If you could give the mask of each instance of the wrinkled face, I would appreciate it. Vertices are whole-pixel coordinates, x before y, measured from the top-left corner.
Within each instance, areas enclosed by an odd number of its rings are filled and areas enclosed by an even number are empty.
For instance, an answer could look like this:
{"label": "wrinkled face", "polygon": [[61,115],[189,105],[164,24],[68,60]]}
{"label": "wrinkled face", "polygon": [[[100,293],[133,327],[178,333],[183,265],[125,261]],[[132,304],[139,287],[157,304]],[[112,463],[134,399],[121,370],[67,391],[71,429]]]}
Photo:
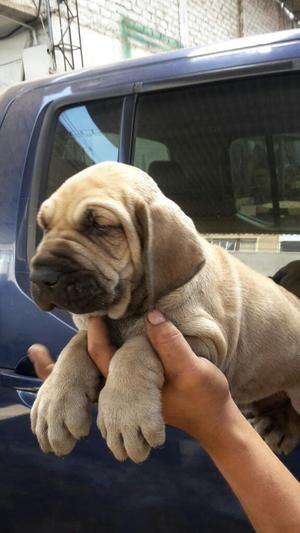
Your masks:
{"label": "wrinkled face", "polygon": [[47,200],[42,204],[38,216],[38,223],[44,231],[44,235],[31,262],[31,288],[34,301],[44,310],[50,310],[56,307],[78,314],[91,313],[97,311],[101,314],[109,313],[112,318],[117,318],[123,315],[129,303],[132,292],[138,284],[142,275],[141,266],[141,252],[139,238],[134,222],[133,195],[130,180],[126,185],[126,194],[120,186],[121,177],[110,171],[110,167],[103,166],[101,172],[96,173],[88,169],[69,179]]}
{"label": "wrinkled face", "polygon": [[107,314],[110,318],[117,319],[127,314],[138,314],[153,306],[159,298],[182,286],[196,274],[204,263],[204,258],[198,235],[193,223],[176,204],[165,197],[151,178],[139,169],[119,163],[106,162],[90,167],[70,178],[41,206],[37,221],[45,233],[31,262],[31,287],[34,300],[43,310],[50,310],[56,307],[65,309],[75,314]]}

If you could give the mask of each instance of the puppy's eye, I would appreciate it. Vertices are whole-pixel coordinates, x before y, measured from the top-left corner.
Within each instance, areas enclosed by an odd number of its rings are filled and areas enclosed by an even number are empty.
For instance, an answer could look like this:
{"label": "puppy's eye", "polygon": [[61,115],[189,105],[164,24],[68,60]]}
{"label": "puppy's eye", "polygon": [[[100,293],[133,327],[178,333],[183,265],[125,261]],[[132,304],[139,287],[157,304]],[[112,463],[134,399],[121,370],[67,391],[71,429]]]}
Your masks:
{"label": "puppy's eye", "polygon": [[95,219],[90,227],[90,231],[91,230],[93,234],[100,236],[104,236],[110,233],[110,232],[113,228],[113,226],[109,225],[105,225],[97,223]]}
{"label": "puppy's eye", "polygon": [[115,230],[119,230],[122,229],[121,225],[103,224],[99,222],[98,222],[97,217],[90,211],[88,211],[86,215],[84,224],[85,228],[85,232],[86,230],[90,235],[99,236],[105,236],[109,234]]}

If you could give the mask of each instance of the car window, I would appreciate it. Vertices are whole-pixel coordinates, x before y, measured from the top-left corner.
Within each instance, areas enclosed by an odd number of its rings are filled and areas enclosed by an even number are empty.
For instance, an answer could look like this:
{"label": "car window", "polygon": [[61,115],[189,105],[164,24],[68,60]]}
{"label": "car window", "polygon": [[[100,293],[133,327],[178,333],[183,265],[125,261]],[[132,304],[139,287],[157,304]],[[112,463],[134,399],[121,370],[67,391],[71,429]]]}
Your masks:
{"label": "car window", "polygon": [[117,161],[119,148],[120,126],[122,107],[122,98],[91,102],[66,108],[60,112],[56,125],[49,167],[45,197],[47,197],[59,187],[67,178],[89,166],[106,160]]}
{"label": "car window", "polygon": [[275,226],[290,229],[298,225],[300,213],[300,146],[298,134],[276,134],[263,136],[241,138],[233,141],[230,147],[230,164],[236,197],[236,205],[240,214],[256,219],[266,225]]}
{"label": "car window", "polygon": [[31,197],[27,246],[29,261],[32,256],[37,244],[41,240],[42,232],[36,223],[36,213],[41,202],[48,197],[69,177],[93,164],[108,160],[117,162],[119,150],[121,117],[123,104],[123,98],[115,98],[113,99],[101,100],[69,106],[61,110],[57,118],[51,143],[50,158],[48,170],[45,182],[41,185],[38,180],[38,193],[34,190]]}
{"label": "car window", "polygon": [[170,161],[170,156],[168,148],[164,143],[158,142],[150,139],[138,137],[135,140],[135,160],[134,164],[138,167],[144,169],[144,170],[149,169],[150,165],[156,161]]}
{"label": "car window", "polygon": [[[264,253],[292,250],[300,256],[300,239],[296,238],[300,230],[300,126],[298,118],[300,114],[300,78],[298,74],[227,81],[211,85],[201,85],[140,95],[138,103],[135,124],[135,144],[133,152],[133,163],[149,173],[156,181],[165,194],[178,203],[188,215],[192,217],[197,227],[208,239],[245,258],[250,257],[249,252]],[[146,158],[147,141],[152,143],[151,159]],[[280,235],[294,235],[292,241],[282,241]],[[260,270],[271,273],[268,265],[262,264]],[[160,146],[164,146],[166,156],[162,158]]]}

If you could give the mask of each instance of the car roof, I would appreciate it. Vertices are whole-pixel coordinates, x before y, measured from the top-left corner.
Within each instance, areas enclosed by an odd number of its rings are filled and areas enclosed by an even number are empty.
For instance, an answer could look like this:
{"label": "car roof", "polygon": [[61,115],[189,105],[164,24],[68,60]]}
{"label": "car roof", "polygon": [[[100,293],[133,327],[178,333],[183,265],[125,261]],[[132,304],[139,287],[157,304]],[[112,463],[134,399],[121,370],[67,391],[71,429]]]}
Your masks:
{"label": "car roof", "polygon": [[[50,76],[38,80],[21,82],[9,88],[0,95],[0,127],[8,110],[15,99],[38,89],[40,96],[51,92],[52,96],[56,91],[60,92],[62,87],[93,80],[112,80],[120,86],[126,83],[138,83],[154,73],[158,78],[164,73],[179,77],[186,74],[185,69],[186,61],[197,63],[197,72],[202,74],[210,70],[217,63],[222,70],[228,67],[232,69],[244,62],[245,64],[251,62],[256,63],[263,62],[263,57],[256,52],[265,51],[269,61],[273,60],[271,50],[289,44],[295,44],[298,50],[300,39],[300,27],[299,29],[287,30],[240,38],[214,44],[192,48],[184,48],[135,59],[122,60],[110,64],[91,67],[69,72]],[[170,67],[166,68],[169,62]],[[192,71],[195,73],[195,66]]]}
{"label": "car roof", "polygon": [[201,46],[192,48],[184,48],[135,59],[126,59],[105,65],[101,65],[94,67],[90,67],[66,73],[58,74],[32,81],[22,82],[7,90],[15,93],[25,88],[43,87],[69,81],[69,82],[91,76],[95,73],[107,72],[111,72],[138,67],[157,64],[189,58],[195,58],[229,52],[269,45],[278,43],[287,43],[293,41],[300,41],[300,29],[294,29],[234,39],[210,45]]}

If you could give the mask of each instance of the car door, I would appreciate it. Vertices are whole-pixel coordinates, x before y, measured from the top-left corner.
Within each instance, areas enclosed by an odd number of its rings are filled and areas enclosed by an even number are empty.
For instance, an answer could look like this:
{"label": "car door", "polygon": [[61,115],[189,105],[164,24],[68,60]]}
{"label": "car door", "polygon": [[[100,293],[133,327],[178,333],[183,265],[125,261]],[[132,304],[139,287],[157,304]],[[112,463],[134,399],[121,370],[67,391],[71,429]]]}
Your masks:
{"label": "car door", "polygon": [[[224,481],[200,446],[180,432],[169,427],[166,444],[163,449],[153,451],[150,458],[141,466],[129,462],[119,463],[113,458],[94,423],[89,437],[79,442],[71,454],[63,458],[43,454],[30,430],[29,407],[33,402],[39,383],[26,358],[26,348],[35,341],[47,344],[55,358],[67,340],[74,334],[74,328],[68,315],[60,312],[42,313],[32,302],[28,280],[28,264],[40,236],[34,219],[40,202],[71,174],[101,159],[124,159],[130,148],[127,140],[131,135],[133,97],[125,103],[122,97],[101,98],[77,99],[48,107],[38,120],[29,116],[30,106],[19,103],[19,112],[13,106],[2,131],[6,166],[1,175],[5,197],[1,222],[1,302],[0,399],[0,447],[1,477],[0,492],[1,530],[9,532],[92,532],[96,531],[123,532],[205,532],[220,531],[226,523],[227,532],[252,531],[242,510]],[[21,162],[19,155],[23,148],[25,161]],[[37,135],[28,125],[39,128]],[[129,134],[121,139],[122,128]],[[5,267],[5,249],[8,255]]]}

